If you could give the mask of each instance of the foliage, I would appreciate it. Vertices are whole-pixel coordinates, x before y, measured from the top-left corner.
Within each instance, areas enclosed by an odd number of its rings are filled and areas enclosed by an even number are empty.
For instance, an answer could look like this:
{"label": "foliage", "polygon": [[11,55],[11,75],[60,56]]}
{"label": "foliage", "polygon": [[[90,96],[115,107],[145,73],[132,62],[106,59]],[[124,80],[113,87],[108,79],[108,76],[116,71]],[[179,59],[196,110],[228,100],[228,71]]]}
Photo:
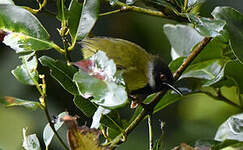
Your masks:
{"label": "foliage", "polygon": [[[243,14],[230,7],[217,7],[211,12],[212,17],[200,16],[200,7],[206,0],[145,0],[140,2],[150,6],[145,8],[137,6],[135,0],[128,0],[124,3],[118,0],[85,0],[81,3],[77,0],[73,0],[69,3],[64,0],[57,0],[57,12],[55,16],[61,24],[61,29],[57,29],[63,43],[61,47],[49,39],[50,35],[35,15],[47,10],[46,6],[47,0],[35,0],[39,5],[39,9],[35,9],[25,6],[16,6],[12,0],[2,0],[0,4],[0,42],[12,48],[18,54],[22,64],[18,66],[12,72],[15,78],[23,84],[35,86],[40,95],[39,101],[28,101],[18,98],[7,96],[0,98],[0,103],[8,107],[13,106],[23,106],[32,110],[39,108],[44,111],[48,122],[43,132],[43,138],[47,150],[55,134],[61,145],[66,149],[80,150],[78,149],[95,149],[99,150],[116,148],[120,144],[126,141],[126,137],[131,133],[140,122],[151,115],[184,98],[196,93],[204,93],[213,98],[227,103],[242,110],[243,106],[242,100],[243,88],[242,76],[243,72],[243,55],[242,51],[243,31]],[[122,12],[130,11],[177,21],[177,26],[169,23],[163,25],[163,29],[170,43],[172,60],[168,68],[158,57],[148,53],[140,46],[129,41],[110,37],[96,37],[90,38],[90,34],[98,19],[102,20],[101,16]],[[69,116],[67,112],[60,113],[57,118],[52,120],[48,110],[45,74],[40,73],[38,65],[42,65],[50,70],[50,75],[68,92],[74,97],[73,102],[87,117],[93,117],[92,127],[79,127],[75,117]],[[233,149],[242,148],[242,128],[243,124],[242,113],[231,117],[220,126],[214,140],[206,146],[214,150],[230,147]],[[23,146],[27,150],[40,149],[39,141],[35,134],[27,136],[25,128]],[[128,105],[129,101],[138,105],[131,119],[127,118],[121,119],[118,109],[130,109],[123,107]],[[59,135],[57,131],[65,121],[68,128],[68,147]],[[74,63],[70,55],[81,42],[82,47],[81,52],[84,58]],[[58,52],[65,58],[65,62],[56,58],[44,55],[38,51],[49,50],[49,48]],[[150,131],[150,150],[159,149],[164,131],[157,141],[153,143],[153,135]],[[225,87],[233,87],[237,89],[232,93],[237,99],[237,103],[224,95]],[[105,13],[101,13],[102,4],[108,2],[111,6],[109,7],[118,9]],[[176,149],[197,149],[185,144],[180,144]],[[98,139],[101,132],[106,141],[101,147]],[[170,90],[174,86],[179,89],[183,95],[177,93]],[[150,129],[152,124],[148,120]]]}

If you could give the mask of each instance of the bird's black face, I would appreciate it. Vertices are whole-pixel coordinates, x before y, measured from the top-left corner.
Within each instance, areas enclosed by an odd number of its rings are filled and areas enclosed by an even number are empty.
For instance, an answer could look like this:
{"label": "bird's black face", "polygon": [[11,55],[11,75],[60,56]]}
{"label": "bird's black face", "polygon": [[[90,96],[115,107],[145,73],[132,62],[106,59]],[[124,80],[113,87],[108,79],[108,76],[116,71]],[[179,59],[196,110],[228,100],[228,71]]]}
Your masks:
{"label": "bird's black face", "polygon": [[153,92],[157,92],[162,90],[167,87],[164,83],[173,84],[174,81],[173,76],[170,70],[167,65],[163,62],[161,58],[157,57],[156,57],[150,62],[148,72],[149,84],[152,89]]}

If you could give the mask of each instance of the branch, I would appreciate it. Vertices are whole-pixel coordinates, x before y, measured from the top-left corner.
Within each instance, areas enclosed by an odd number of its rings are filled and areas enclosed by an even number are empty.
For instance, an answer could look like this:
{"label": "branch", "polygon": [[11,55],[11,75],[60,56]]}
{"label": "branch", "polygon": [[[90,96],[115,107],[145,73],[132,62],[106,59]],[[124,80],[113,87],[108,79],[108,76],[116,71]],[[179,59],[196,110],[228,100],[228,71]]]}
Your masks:
{"label": "branch", "polygon": [[[165,15],[162,11],[153,10],[151,9],[143,8],[136,6],[131,6],[119,1],[117,2],[112,6],[116,6],[120,8],[121,9],[119,9],[112,11],[100,14],[100,16],[103,16],[112,14],[121,12],[125,12],[130,11],[143,14],[153,16],[159,17],[167,19],[176,19],[177,21],[188,22],[187,19],[182,16],[178,15],[179,16],[169,16]],[[104,1],[110,2],[110,0],[106,0]]]}
{"label": "branch", "polygon": [[[125,130],[125,132],[117,136],[114,140],[110,142],[111,146],[115,146],[118,144],[125,141],[123,141],[121,140],[122,136],[126,136],[131,133],[136,126],[149,114],[150,114],[153,112],[153,108],[157,105],[157,103],[161,100],[168,90],[169,89],[165,89],[165,90],[158,92],[157,94],[149,104],[144,104],[143,110],[141,112],[135,119]],[[191,63],[204,48],[211,40],[213,38],[209,37],[205,37],[196,47],[191,53],[185,60],[184,62],[177,70],[173,75],[175,80],[178,80],[181,75]]]}
{"label": "branch", "polygon": [[[54,123],[53,123],[49,114],[47,105],[46,96],[46,87],[45,76],[43,75],[38,76],[42,79],[42,85],[41,83],[42,90],[43,91],[39,93],[41,94],[40,100],[41,104],[43,107],[45,114],[46,117],[49,124],[51,128],[58,140],[61,144],[66,150],[70,150],[69,149],[64,142],[60,136],[57,132],[55,128],[54,127]],[[40,88],[39,85],[38,87]]]}

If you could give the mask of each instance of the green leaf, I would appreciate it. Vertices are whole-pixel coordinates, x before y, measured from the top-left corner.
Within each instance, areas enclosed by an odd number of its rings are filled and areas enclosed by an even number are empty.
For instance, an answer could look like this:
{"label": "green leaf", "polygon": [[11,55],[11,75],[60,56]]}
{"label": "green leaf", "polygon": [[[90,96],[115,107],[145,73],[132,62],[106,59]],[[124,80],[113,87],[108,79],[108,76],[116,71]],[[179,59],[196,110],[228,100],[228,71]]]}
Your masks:
{"label": "green leaf", "polygon": [[[204,49],[192,63],[183,73],[180,79],[184,78],[188,78],[190,77],[205,80],[204,85],[205,86],[209,86],[214,84],[220,81],[224,76],[224,70],[225,66],[230,59],[228,57],[224,56],[224,52],[228,50],[229,48],[226,43],[222,42],[219,38],[214,38]],[[179,66],[178,62],[175,61],[170,64],[171,65]]]}
{"label": "green leaf", "polygon": [[97,106],[88,100],[83,98],[84,97],[82,97],[78,95],[77,94],[74,98],[74,100],[73,100],[75,105],[88,117],[89,117],[93,116],[97,108]]}
{"label": "green leaf", "polygon": [[112,5],[116,4],[119,0],[108,0],[110,1],[110,5]]}
{"label": "green leaf", "polygon": [[226,23],[224,20],[214,19],[207,18],[203,17],[201,17],[191,14],[186,14],[190,22],[192,22],[194,24],[195,28],[202,36],[209,37],[215,37],[221,35],[221,33],[220,33],[223,29]]}
{"label": "green leaf", "polygon": [[[51,127],[50,126],[49,122],[45,127],[43,133],[43,139],[46,146],[47,148],[51,142],[52,139],[54,135],[54,133]],[[62,121],[62,118],[67,115],[68,115],[68,112],[64,112],[60,113],[57,117],[58,118],[54,120],[54,127],[56,131],[63,125],[64,121]]]}
{"label": "green leaf", "polygon": [[214,139],[218,141],[230,140],[234,140],[243,141],[243,115],[242,113],[240,114],[234,115],[228,118],[224,123],[220,125]]}
{"label": "green leaf", "polygon": [[80,72],[75,73],[75,74],[73,78],[78,88],[80,96],[81,95],[85,98],[92,96],[94,97],[93,102],[101,106],[106,107],[112,109],[116,109],[114,108],[125,106],[123,105],[127,104],[127,95],[124,87],[116,84],[116,83],[108,81],[104,81],[96,78],[89,75],[85,72],[81,70],[78,71]]}
{"label": "green leaf", "polygon": [[80,18],[75,40],[72,41],[81,40],[86,37],[93,27],[95,23],[98,18],[99,9],[100,1],[101,0],[85,0],[83,4],[83,10],[82,8],[81,18]]}
{"label": "green leaf", "polygon": [[0,3],[1,4],[13,4],[14,6],[14,2],[11,0],[1,0]]}
{"label": "green leaf", "polygon": [[[171,53],[172,57],[173,60],[179,57],[184,56],[188,56],[195,45],[203,39],[203,35],[202,37],[196,30],[189,26],[181,25],[177,25],[165,24],[163,28],[166,35],[170,42],[172,49]],[[184,38],[181,38],[182,37]]]}
{"label": "green leaf", "polygon": [[37,85],[38,83],[38,73],[37,68],[38,62],[36,57],[34,53],[34,52],[32,53],[27,55],[21,56],[19,57],[22,59],[22,63],[24,63],[16,68],[17,69],[12,70],[12,74],[16,77],[15,78],[24,84],[31,85]]}
{"label": "green leaf", "polygon": [[221,150],[232,145],[234,145],[240,142],[236,140],[226,140],[221,143],[216,144],[211,147],[210,150]]}
{"label": "green leaf", "polygon": [[203,3],[207,0],[188,0],[187,6],[190,7],[194,7],[199,4]]}
{"label": "green leaf", "polygon": [[216,7],[212,13],[213,17],[217,19],[221,19],[226,21],[226,29],[229,33],[230,45],[235,54],[241,62],[242,64],[243,60],[243,50],[242,52],[243,47],[242,43],[243,39],[243,15],[239,12],[232,8],[226,7]]}
{"label": "green leaf", "polygon": [[70,93],[74,95],[77,95],[78,93],[77,87],[73,81],[73,77],[75,73],[76,71],[77,73],[77,69],[72,66],[69,66],[65,63],[58,60],[55,60],[47,56],[42,56],[39,60],[43,66],[48,66],[51,71],[51,76],[60,83],[61,86]]}
{"label": "green leaf", "polygon": [[[34,15],[33,15],[28,11],[23,8],[14,5],[0,4],[0,31],[2,30],[6,32],[7,33],[3,40],[3,43],[9,46],[13,49],[18,53],[23,52],[35,51],[40,50],[46,50],[56,46],[55,44],[49,41],[49,35],[45,29]],[[17,15],[17,14],[21,14],[22,15]]]}
{"label": "green leaf", "polygon": [[2,104],[7,107],[19,106],[23,106],[24,107],[32,110],[36,110],[37,108],[41,108],[41,104],[39,102],[29,101],[13,97],[6,96],[4,97],[0,97],[0,104]]}
{"label": "green leaf", "polygon": [[25,150],[41,150],[40,144],[38,139],[36,135],[36,134],[27,135],[26,133],[26,129],[24,127],[23,130],[23,138],[24,138],[22,146],[23,146]]}
{"label": "green leaf", "polygon": [[110,111],[112,110],[108,109],[103,108],[105,107],[99,106],[94,114],[92,118],[92,123],[90,128],[93,128],[98,129],[100,125],[100,122],[102,115],[108,115],[106,114],[110,113]]}
{"label": "green leaf", "polygon": [[68,26],[70,30],[70,34],[72,39],[73,44],[74,43],[76,42],[77,34],[76,36],[80,22],[81,15],[82,9],[82,5],[77,1],[79,0],[72,0],[71,2],[68,11],[69,9],[69,14],[70,16],[68,20]]}
{"label": "green leaf", "polygon": [[238,86],[240,90],[240,91],[238,92],[243,93],[243,80],[242,76],[243,70],[243,64],[242,64],[238,61],[231,61],[227,63],[225,67],[225,71],[224,73],[226,77],[234,81],[236,85],[237,86]]}

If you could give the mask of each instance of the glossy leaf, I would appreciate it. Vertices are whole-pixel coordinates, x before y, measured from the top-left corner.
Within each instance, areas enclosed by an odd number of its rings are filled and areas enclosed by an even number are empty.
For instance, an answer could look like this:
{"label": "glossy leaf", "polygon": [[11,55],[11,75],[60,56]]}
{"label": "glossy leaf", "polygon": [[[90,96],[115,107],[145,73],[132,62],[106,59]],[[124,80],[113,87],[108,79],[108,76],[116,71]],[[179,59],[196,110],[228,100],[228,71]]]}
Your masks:
{"label": "glossy leaf", "polygon": [[41,104],[39,102],[29,101],[13,97],[6,96],[4,97],[0,97],[0,104],[2,104],[7,107],[20,106],[22,106],[29,109],[34,110],[35,110],[40,107],[41,109]]}
{"label": "glossy leaf", "polygon": [[83,4],[83,7],[80,20],[79,19],[79,24],[77,29],[75,37],[72,41],[81,40],[86,37],[93,27],[98,17],[99,7],[100,0],[95,0],[89,1],[91,0],[85,0]]}
{"label": "glossy leaf", "polygon": [[[4,4],[0,4],[0,30],[6,31],[7,35],[3,38],[3,43],[9,46],[17,52],[17,53],[22,52],[26,52],[40,50],[46,50],[56,46],[55,44],[49,41],[49,35],[45,29],[34,15],[33,15],[28,11],[23,8],[13,5]],[[15,15],[17,14],[22,14],[20,15]]]}
{"label": "glossy leaf", "polygon": [[243,61],[243,50],[242,52],[243,47],[242,43],[243,39],[243,15],[239,12],[232,8],[226,7],[216,7],[212,13],[213,17],[217,19],[221,19],[226,21],[226,29],[229,33],[230,44],[235,54],[242,63]]}
{"label": "glossy leaf", "polygon": [[18,66],[16,69],[12,70],[12,74],[16,77],[15,78],[24,84],[31,85],[37,85],[38,83],[38,73],[37,68],[38,62],[36,57],[34,53],[32,53],[27,55],[21,56],[20,57],[22,60],[22,65]]}
{"label": "glossy leaf", "polygon": [[75,106],[76,104],[76,108],[77,106],[82,112],[83,113],[88,117],[89,117],[93,116],[97,108],[98,107],[87,99],[85,99],[82,97],[78,95],[77,94],[74,98],[74,101],[73,99]]}
{"label": "glossy leaf", "polygon": [[[205,80],[204,85],[205,86],[209,86],[214,84],[220,81],[224,76],[224,70],[225,66],[230,59],[228,57],[224,56],[224,52],[229,49],[229,48],[226,43],[222,42],[219,38],[215,38],[209,43],[197,57],[192,63],[183,73],[180,79],[185,78],[195,78]],[[178,58],[178,59],[172,62],[171,62],[170,66],[173,66],[174,68],[179,67],[180,63],[182,63],[182,58]]]}
{"label": "glossy leaf", "polygon": [[[46,146],[47,148],[51,142],[52,139],[54,135],[54,133],[51,127],[50,126],[49,122],[45,127],[43,133],[43,139]],[[68,112],[63,112],[61,113],[60,113],[54,121],[54,127],[56,131],[63,125],[64,121],[61,119],[65,116],[68,115]]]}
{"label": "glossy leaf", "polygon": [[[203,35],[202,37],[196,30],[191,27],[183,25],[177,25],[165,24],[163,28],[166,35],[170,42],[172,48],[172,52],[171,53],[173,54],[172,57],[173,60],[179,57],[184,56],[188,56],[195,45],[203,39]],[[184,38],[181,38],[182,37]]]}
{"label": "glossy leaf", "polygon": [[99,106],[94,114],[92,118],[92,120],[93,118],[92,123],[90,128],[93,128],[98,129],[100,125],[100,122],[102,115],[108,115],[106,114],[110,113],[111,110],[103,108],[102,106]]}
{"label": "glossy leaf", "polygon": [[72,39],[72,42],[75,43],[77,31],[80,23],[80,21],[82,10],[82,5],[77,1],[79,0],[72,0],[69,7],[69,13],[68,26],[70,30],[70,34]]}
{"label": "glossy leaf", "polygon": [[194,24],[195,28],[202,36],[209,37],[215,37],[221,35],[220,33],[223,29],[226,23],[224,20],[214,19],[207,18],[203,17],[201,17],[191,14],[187,14],[187,16],[190,22],[192,22]]}
{"label": "glossy leaf", "polygon": [[23,143],[22,145],[25,150],[41,150],[40,144],[38,139],[36,135],[36,134],[27,135],[26,132],[26,130],[27,129],[23,128],[23,139],[24,137]]}
{"label": "glossy leaf", "polygon": [[81,70],[78,71],[80,72],[75,73],[73,80],[74,80],[78,88],[80,96],[81,95],[87,98],[91,96],[95,97],[94,98],[92,101],[97,104],[104,107],[111,108],[111,109],[114,108],[120,107],[126,104],[127,102],[127,95],[124,87],[116,84],[117,83],[106,81],[106,82],[102,80],[96,78],[89,75],[85,72]]}
{"label": "glossy leaf", "polygon": [[230,140],[234,140],[243,141],[243,114],[236,114],[238,115],[234,115],[229,118],[219,127],[214,139],[218,141]]}
{"label": "glossy leaf", "polygon": [[116,2],[120,1],[118,0],[110,0],[110,5],[112,5],[116,4]]}
{"label": "glossy leaf", "polygon": [[1,0],[0,3],[1,4],[13,4],[14,6],[14,2],[11,0]]}
{"label": "glossy leaf", "polygon": [[98,51],[98,52],[87,60],[85,60],[75,63],[74,64],[80,68],[79,72],[75,73],[73,80],[74,80],[78,88],[79,92],[79,94],[85,98],[93,97],[92,101],[99,105],[110,109],[119,107],[124,106],[127,102],[127,94],[124,86],[124,82],[122,82],[122,78],[117,78],[120,76],[116,76],[116,65],[112,59],[109,59],[103,51]]}
{"label": "glossy leaf", "polygon": [[232,146],[240,142],[236,140],[226,140],[222,142],[217,144],[213,145],[210,150],[221,150],[228,147]]}
{"label": "glossy leaf", "polygon": [[225,67],[225,71],[224,73],[227,78],[231,79],[235,82],[236,86],[238,86],[240,90],[240,93],[243,93],[243,79],[241,75],[242,75],[243,71],[243,64],[242,64],[238,61],[232,61],[228,63],[227,63]]}
{"label": "glossy leaf", "polygon": [[135,0],[126,0],[126,4],[128,5],[132,5],[137,1]]}
{"label": "glossy leaf", "polygon": [[47,56],[41,56],[43,57],[39,58],[40,61],[43,66],[47,66],[51,71],[51,76],[60,83],[61,86],[70,93],[74,95],[77,95],[78,93],[77,87],[73,81],[73,77],[75,73],[76,71],[77,73],[77,69],[72,66],[69,66],[65,63],[58,60],[55,60]]}
{"label": "glossy leaf", "polygon": [[190,7],[195,7],[197,5],[202,3],[206,1],[207,0],[188,0],[187,6]]}

